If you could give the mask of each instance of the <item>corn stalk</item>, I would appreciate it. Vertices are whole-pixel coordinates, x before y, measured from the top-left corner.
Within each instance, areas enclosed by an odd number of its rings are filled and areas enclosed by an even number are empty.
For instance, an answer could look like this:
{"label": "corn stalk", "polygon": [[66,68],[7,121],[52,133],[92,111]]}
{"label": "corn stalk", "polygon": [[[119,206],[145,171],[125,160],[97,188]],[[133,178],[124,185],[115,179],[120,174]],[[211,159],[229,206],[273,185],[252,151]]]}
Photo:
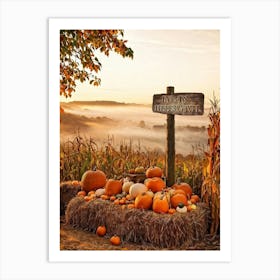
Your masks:
{"label": "corn stalk", "polygon": [[210,207],[211,213],[211,217],[210,234],[215,235],[219,233],[220,219],[220,112],[219,103],[215,96],[211,103],[211,108],[209,113],[209,117],[210,123],[208,127],[208,150],[205,154],[207,159],[207,163],[204,169],[204,174],[205,178],[202,184],[202,188],[201,192],[202,200]]}

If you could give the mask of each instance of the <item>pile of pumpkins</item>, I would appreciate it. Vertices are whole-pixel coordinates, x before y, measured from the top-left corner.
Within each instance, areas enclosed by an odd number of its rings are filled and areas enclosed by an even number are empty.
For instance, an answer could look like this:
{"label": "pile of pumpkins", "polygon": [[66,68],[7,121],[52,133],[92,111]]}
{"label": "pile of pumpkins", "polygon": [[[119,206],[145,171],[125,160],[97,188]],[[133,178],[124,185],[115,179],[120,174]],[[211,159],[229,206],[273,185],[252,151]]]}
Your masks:
{"label": "pile of pumpkins", "polygon": [[77,193],[77,196],[83,196],[85,201],[90,201],[97,198],[110,201],[117,205],[121,205],[122,208],[132,208],[148,210],[152,210],[157,213],[165,213],[174,214],[175,212],[184,213],[195,210],[196,208],[196,203],[200,200],[199,196],[194,194],[190,185],[179,181],[170,187],[166,186],[165,182],[162,178],[163,173],[161,168],[156,166],[150,166],[145,172],[146,178],[143,183],[135,182],[128,178],[116,179],[107,179],[105,173],[100,170],[89,170],[84,173],[81,179],[81,191]]}

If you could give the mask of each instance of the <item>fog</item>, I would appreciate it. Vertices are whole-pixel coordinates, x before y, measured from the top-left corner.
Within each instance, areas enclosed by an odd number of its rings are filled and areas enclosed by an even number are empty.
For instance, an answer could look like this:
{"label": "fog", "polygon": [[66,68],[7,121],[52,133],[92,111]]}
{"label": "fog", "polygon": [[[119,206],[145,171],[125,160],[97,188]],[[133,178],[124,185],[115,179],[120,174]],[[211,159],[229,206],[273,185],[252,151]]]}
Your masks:
{"label": "fog", "polygon": [[[108,138],[113,139],[113,144],[118,145],[121,143],[131,141],[135,146],[140,144],[142,149],[159,149],[165,152],[166,142],[166,115],[152,112],[151,106],[141,105],[120,105],[108,106],[104,105],[100,106],[94,105],[80,105],[68,103],[63,105],[65,113],[61,115],[61,140],[71,139],[72,137],[76,136],[78,131],[81,136],[92,137],[97,144],[107,143]],[[207,144],[207,132],[206,128],[209,122],[206,111],[203,116],[175,116],[175,145],[176,153],[187,154],[192,152],[193,146],[201,145],[202,146]]]}

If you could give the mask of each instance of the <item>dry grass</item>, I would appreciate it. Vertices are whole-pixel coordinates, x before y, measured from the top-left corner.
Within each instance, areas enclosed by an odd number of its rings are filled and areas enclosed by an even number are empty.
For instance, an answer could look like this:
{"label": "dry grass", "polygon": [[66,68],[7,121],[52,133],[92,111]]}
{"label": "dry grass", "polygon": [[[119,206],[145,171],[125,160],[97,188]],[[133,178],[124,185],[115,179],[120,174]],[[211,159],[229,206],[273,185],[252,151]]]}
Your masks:
{"label": "dry grass", "polygon": [[[106,143],[99,146],[95,143],[93,138],[89,138],[81,137],[79,134],[71,140],[69,140],[60,144],[60,182],[71,180],[80,180],[84,172],[95,166],[99,169],[105,171],[108,178],[112,178],[115,176],[122,177],[129,169],[133,169],[138,166],[142,166],[147,169],[149,166],[155,165],[161,167],[164,171],[166,158],[165,153],[155,149],[152,150],[141,146],[140,143],[134,145],[131,141],[127,142],[123,141],[120,145],[114,144],[113,139],[108,139]],[[204,178],[203,175],[203,170],[206,160],[204,153],[203,147],[198,145],[193,148],[193,153],[185,156],[177,153],[175,167],[176,165],[176,178],[180,177],[184,181],[191,184],[195,193],[200,194],[200,189]]]}
{"label": "dry grass", "polygon": [[128,209],[123,209],[119,206],[105,200],[99,199],[95,199],[87,203],[82,197],[75,197],[69,203],[66,210],[66,224],[71,225],[75,228],[79,228],[94,233],[99,225],[105,225],[107,229],[107,233],[108,237],[115,234],[121,237],[123,241],[131,242],[142,245],[150,244],[160,248],[175,249],[179,247],[183,244],[188,247],[194,246],[197,242],[202,241],[207,233],[209,218],[209,209],[204,204],[200,203],[195,211],[189,212],[184,214],[176,213],[172,215],[168,214],[158,214],[150,210]]}

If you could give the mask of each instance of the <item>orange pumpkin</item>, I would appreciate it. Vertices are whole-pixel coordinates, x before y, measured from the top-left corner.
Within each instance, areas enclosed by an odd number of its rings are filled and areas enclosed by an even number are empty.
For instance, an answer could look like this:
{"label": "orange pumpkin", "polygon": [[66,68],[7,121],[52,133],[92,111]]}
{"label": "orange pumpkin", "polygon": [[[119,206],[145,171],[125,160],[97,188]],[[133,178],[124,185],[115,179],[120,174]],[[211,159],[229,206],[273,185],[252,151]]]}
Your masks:
{"label": "orange pumpkin", "polygon": [[110,201],[112,201],[116,200],[116,196],[111,196],[110,199]]}
{"label": "orange pumpkin", "polygon": [[112,245],[116,245],[116,246],[120,245],[121,241],[119,236],[115,235],[111,237],[110,240],[110,241]]}
{"label": "orange pumpkin", "polygon": [[135,208],[140,209],[144,209],[146,210],[151,208],[153,201],[152,197],[148,194],[145,192],[141,193],[143,194],[138,194],[135,200]]}
{"label": "orange pumpkin", "polygon": [[191,186],[187,183],[183,183],[179,182],[175,184],[171,187],[175,189],[175,190],[179,190],[180,189],[184,191],[186,196],[188,197],[186,198],[190,199],[191,196],[193,192],[192,193],[192,189]]}
{"label": "orange pumpkin", "polygon": [[153,205],[152,207],[154,212],[159,213],[167,213],[169,209],[169,204],[167,199],[165,195],[161,195],[163,196],[157,198],[153,200]]}
{"label": "orange pumpkin", "polygon": [[119,180],[113,179],[109,179],[106,184],[105,187],[105,194],[109,196],[115,195],[121,193],[122,189],[122,182]]}
{"label": "orange pumpkin", "polygon": [[88,196],[84,196],[84,200],[87,202],[91,201],[92,199],[92,197]]}
{"label": "orange pumpkin", "polygon": [[84,173],[81,179],[81,189],[87,192],[94,190],[96,190],[105,186],[106,182],[106,176],[104,172],[100,170],[92,169],[94,170],[89,170]]}
{"label": "orange pumpkin", "polygon": [[136,207],[135,206],[133,203],[129,203],[127,206],[128,209],[132,209]]}
{"label": "orange pumpkin", "polygon": [[176,211],[176,209],[172,208],[171,207],[168,211],[169,214],[174,214]]}
{"label": "orange pumpkin", "polygon": [[106,227],[104,226],[99,226],[96,231],[96,234],[100,236],[104,236],[106,233]]}
{"label": "orange pumpkin", "polygon": [[193,199],[197,202],[201,201],[200,200],[199,196],[197,195],[192,195],[191,197],[191,201]]}
{"label": "orange pumpkin", "polygon": [[71,184],[74,186],[80,186],[80,182],[76,180],[73,180]]}
{"label": "orange pumpkin", "polygon": [[155,177],[153,178],[149,178],[145,180],[144,184],[146,185],[147,189],[149,189],[153,192],[155,193],[156,192],[163,190],[164,187],[166,186],[164,181],[160,178],[159,177]]}
{"label": "orange pumpkin", "polygon": [[153,167],[149,167],[146,171],[146,177],[149,178],[158,177],[162,177],[163,171],[162,173],[162,169],[156,166],[151,166]]}
{"label": "orange pumpkin", "polygon": [[175,208],[177,207],[179,203],[184,203],[182,204],[187,205],[188,203],[186,195],[181,193],[174,193],[176,194],[172,195],[170,200],[171,204],[172,207]]}
{"label": "orange pumpkin", "polygon": [[77,194],[77,196],[86,196],[86,192],[84,191],[79,191]]}

